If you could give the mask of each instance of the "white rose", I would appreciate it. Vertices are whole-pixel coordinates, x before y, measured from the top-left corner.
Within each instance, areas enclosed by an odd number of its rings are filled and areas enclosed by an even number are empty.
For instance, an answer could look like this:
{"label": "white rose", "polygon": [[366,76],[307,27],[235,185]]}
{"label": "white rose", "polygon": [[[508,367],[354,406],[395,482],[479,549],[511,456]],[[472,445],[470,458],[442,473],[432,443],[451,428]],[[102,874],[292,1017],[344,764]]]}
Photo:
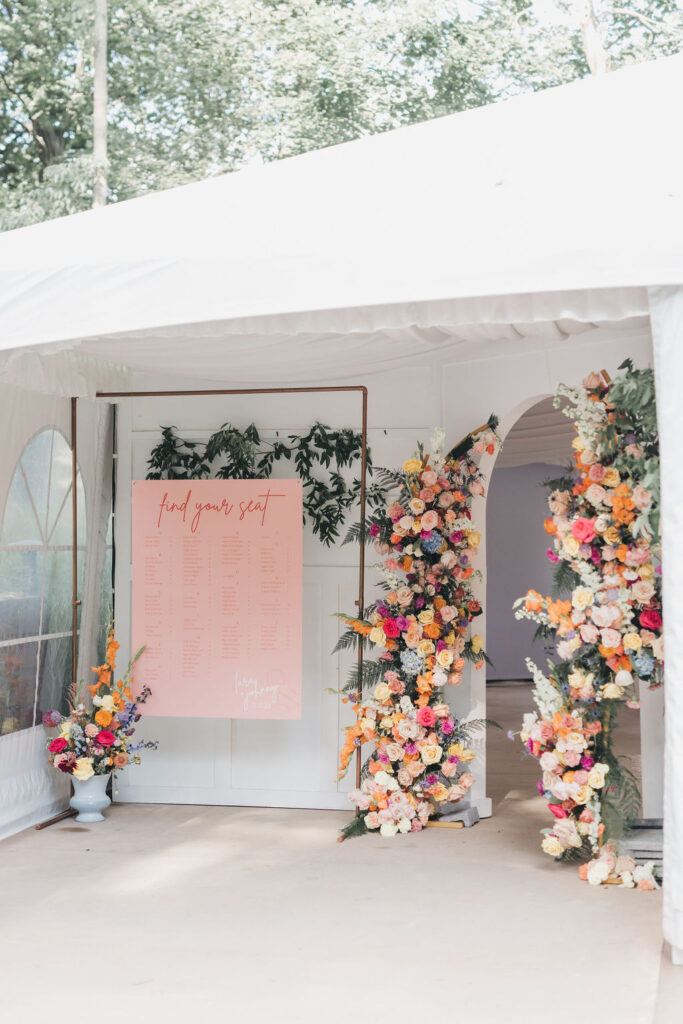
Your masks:
{"label": "white rose", "polygon": [[406,833],[411,831],[411,822],[407,817],[403,817],[398,823],[398,831],[402,833]]}
{"label": "white rose", "polygon": [[608,864],[602,860],[597,860],[589,868],[587,874],[587,879],[590,884],[596,886],[601,884],[606,880],[609,875],[610,871]]}
{"label": "white rose", "polygon": [[396,835],[398,831],[398,826],[391,822],[384,822],[380,827],[380,834],[385,837],[392,837]]}

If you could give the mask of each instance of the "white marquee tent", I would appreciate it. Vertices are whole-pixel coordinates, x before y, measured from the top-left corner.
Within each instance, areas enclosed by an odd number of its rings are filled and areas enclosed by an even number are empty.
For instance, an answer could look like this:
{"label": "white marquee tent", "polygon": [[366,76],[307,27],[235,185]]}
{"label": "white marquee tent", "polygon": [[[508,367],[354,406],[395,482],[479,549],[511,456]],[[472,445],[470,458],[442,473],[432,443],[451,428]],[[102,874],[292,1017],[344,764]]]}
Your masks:
{"label": "white marquee tent", "polygon": [[[441,419],[455,435],[502,408],[505,432],[524,409],[551,393],[558,379],[577,379],[602,359],[654,353],[661,431],[667,659],[665,804],[665,935],[683,956],[683,812],[683,630],[677,619],[683,604],[683,485],[678,459],[679,395],[683,372],[683,144],[672,123],[673,104],[683,82],[683,57],[678,56],[486,107],[0,236],[0,428],[10,463],[0,484],[3,505],[15,461],[39,421],[61,423],[64,395],[92,399],[96,391],[169,385],[309,384],[371,379],[386,410],[420,380],[420,413],[403,417],[403,430]],[[109,423],[98,405],[86,403],[82,469],[92,508],[104,506]],[[104,543],[103,512],[87,536],[94,553],[86,577],[84,615],[88,614],[88,584]],[[14,769],[14,802],[30,804],[31,772],[18,779]],[[30,808],[15,821],[36,820]],[[38,740],[22,756],[35,759]],[[0,773],[9,758],[0,745]]]}

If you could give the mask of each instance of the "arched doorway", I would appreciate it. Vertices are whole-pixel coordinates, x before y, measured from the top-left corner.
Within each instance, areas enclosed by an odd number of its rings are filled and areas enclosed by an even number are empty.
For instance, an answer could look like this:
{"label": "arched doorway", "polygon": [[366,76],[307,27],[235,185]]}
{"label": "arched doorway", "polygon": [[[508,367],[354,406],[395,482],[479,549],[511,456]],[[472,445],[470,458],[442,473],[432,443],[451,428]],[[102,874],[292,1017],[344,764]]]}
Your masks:
{"label": "arched doorway", "polygon": [[[503,449],[490,471],[486,510],[486,576],[487,652],[493,664],[487,666],[487,716],[500,723],[504,730],[489,735],[487,788],[495,809],[512,792],[532,798],[539,778],[538,762],[522,753],[518,740],[509,743],[508,734],[520,730],[524,713],[534,710],[530,672],[525,661],[529,657],[543,669],[554,650],[544,651],[543,641],[535,638],[535,623],[514,619],[513,602],[532,588],[548,595],[553,592],[553,565],[547,557],[548,539],[542,523],[548,514],[546,481],[562,476],[571,460],[574,430],[570,420],[554,407],[552,396],[534,400],[508,417]],[[635,774],[641,776],[641,718],[636,712],[626,711],[620,717],[617,752],[628,756]]]}

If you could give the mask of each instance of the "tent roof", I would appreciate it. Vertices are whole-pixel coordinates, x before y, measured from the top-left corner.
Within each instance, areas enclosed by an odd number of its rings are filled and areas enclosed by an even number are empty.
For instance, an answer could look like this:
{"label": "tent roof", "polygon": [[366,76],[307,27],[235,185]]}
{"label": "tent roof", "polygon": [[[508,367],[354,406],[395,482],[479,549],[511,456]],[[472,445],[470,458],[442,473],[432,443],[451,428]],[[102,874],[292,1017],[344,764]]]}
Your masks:
{"label": "tent roof", "polygon": [[517,338],[544,324],[559,338],[592,324],[647,315],[646,285],[683,283],[683,145],[672,114],[683,79],[681,55],[201,182],[0,235],[0,347],[80,348],[81,353],[135,367],[198,375],[234,379],[302,379],[348,373],[350,360],[371,370],[420,350],[451,356],[493,337]]}

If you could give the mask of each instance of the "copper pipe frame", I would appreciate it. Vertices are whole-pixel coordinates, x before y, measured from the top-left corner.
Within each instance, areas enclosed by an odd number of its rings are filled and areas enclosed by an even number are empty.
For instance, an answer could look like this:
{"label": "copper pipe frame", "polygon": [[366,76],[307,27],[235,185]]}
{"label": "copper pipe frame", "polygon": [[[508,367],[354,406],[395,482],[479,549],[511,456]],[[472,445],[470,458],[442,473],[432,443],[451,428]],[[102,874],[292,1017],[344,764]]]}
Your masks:
{"label": "copper pipe frame", "polygon": [[[360,504],[359,575],[357,604],[359,617],[363,618],[364,606],[365,561],[365,536],[367,457],[367,413],[368,391],[366,386],[358,385],[344,386],[272,388],[222,389],[144,391],[116,392],[96,392],[96,398],[108,399],[168,397],[200,397],[242,395],[305,394],[359,392],[362,396]],[[361,701],[362,694],[363,648],[359,637],[357,662],[359,685],[356,700]],[[362,762],[361,748],[358,746],[356,760],[356,787],[360,786]]]}

